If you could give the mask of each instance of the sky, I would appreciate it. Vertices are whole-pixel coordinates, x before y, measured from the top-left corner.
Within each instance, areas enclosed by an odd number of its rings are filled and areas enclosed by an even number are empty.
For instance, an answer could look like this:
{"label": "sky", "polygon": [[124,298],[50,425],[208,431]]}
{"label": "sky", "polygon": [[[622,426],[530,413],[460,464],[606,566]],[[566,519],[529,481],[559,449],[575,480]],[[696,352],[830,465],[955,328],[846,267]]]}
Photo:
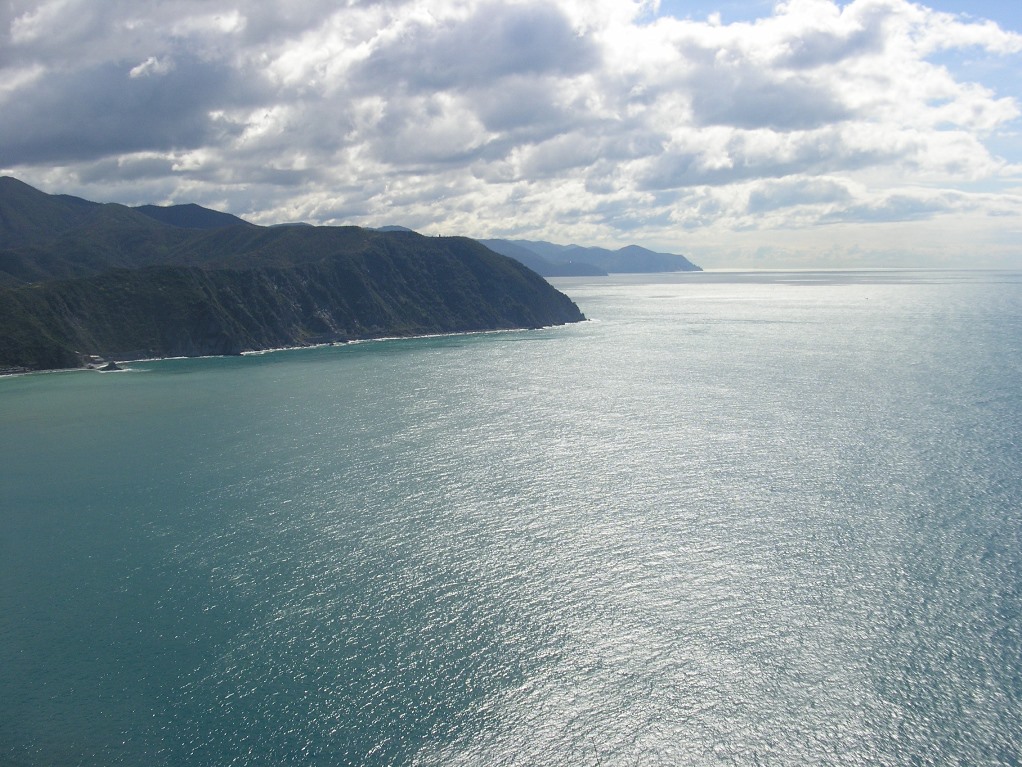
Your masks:
{"label": "sky", "polygon": [[1022,268],[1022,2],[986,0],[659,0],[102,0],[0,1],[0,171],[50,192],[132,205],[195,202],[263,224],[302,221],[316,224],[405,225],[425,234],[518,238],[617,247],[632,243],[686,255],[705,268],[903,266]]}

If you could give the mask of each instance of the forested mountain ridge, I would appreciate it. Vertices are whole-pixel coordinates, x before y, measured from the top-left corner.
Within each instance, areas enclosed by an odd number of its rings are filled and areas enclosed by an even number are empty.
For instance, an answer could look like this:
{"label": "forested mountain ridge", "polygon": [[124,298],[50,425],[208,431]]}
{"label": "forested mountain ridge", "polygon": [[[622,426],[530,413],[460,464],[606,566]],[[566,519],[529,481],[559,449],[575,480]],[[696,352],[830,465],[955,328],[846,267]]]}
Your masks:
{"label": "forested mountain ridge", "polygon": [[194,205],[148,210],[46,194],[10,177],[0,179],[0,371],[79,367],[92,356],[113,359],[241,353],[250,350],[379,337],[537,327],[584,320],[576,305],[531,270],[466,238],[427,238],[411,232],[382,232],[352,227],[262,227]]}

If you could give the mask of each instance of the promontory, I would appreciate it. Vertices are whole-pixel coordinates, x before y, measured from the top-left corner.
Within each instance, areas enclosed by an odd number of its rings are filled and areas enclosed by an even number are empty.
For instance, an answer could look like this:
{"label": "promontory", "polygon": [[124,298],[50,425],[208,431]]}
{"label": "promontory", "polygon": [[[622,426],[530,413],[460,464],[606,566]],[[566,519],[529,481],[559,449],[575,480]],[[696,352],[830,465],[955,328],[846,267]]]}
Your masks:
{"label": "promontory", "polygon": [[0,372],[83,367],[89,360],[238,354],[245,351],[374,338],[539,327],[583,321],[577,305],[529,268],[466,237],[426,237],[409,231],[379,231],[355,227],[257,226],[233,216],[194,205],[128,207],[45,193],[10,177],[0,177]]}

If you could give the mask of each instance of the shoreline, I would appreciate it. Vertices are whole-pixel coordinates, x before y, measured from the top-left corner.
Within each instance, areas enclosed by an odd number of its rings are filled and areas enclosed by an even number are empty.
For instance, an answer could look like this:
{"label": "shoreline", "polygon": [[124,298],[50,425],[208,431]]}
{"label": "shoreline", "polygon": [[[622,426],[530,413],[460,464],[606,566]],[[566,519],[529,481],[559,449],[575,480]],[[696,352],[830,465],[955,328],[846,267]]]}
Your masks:
{"label": "shoreline", "polygon": [[101,355],[90,355],[101,359],[102,363],[69,368],[19,369],[0,368],[0,380],[25,376],[64,373],[85,373],[89,372],[104,373],[131,372],[130,368],[106,371],[100,369],[99,364],[114,362],[119,365],[138,363],[184,360],[215,359],[266,355],[274,353],[335,347],[343,347],[380,342],[406,341],[439,338],[450,338],[493,334],[516,333],[550,329],[589,322],[588,317],[580,321],[535,327],[507,328],[407,335],[384,336],[325,342],[260,349],[244,350],[236,354],[126,358],[122,359],[109,358]]}

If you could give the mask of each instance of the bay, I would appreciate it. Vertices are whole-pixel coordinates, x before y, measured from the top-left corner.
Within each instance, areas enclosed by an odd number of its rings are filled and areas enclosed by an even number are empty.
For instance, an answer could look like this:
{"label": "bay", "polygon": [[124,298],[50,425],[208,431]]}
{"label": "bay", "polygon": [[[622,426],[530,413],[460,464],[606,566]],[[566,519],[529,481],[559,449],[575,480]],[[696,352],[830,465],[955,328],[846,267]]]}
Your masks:
{"label": "bay", "polygon": [[555,280],[592,321],[538,331],[389,341],[230,358],[132,363],[128,372],[37,375],[0,379],[0,763],[7,765],[390,765],[1018,764],[1022,747],[1022,273],[878,270],[838,272],[727,272]]}

